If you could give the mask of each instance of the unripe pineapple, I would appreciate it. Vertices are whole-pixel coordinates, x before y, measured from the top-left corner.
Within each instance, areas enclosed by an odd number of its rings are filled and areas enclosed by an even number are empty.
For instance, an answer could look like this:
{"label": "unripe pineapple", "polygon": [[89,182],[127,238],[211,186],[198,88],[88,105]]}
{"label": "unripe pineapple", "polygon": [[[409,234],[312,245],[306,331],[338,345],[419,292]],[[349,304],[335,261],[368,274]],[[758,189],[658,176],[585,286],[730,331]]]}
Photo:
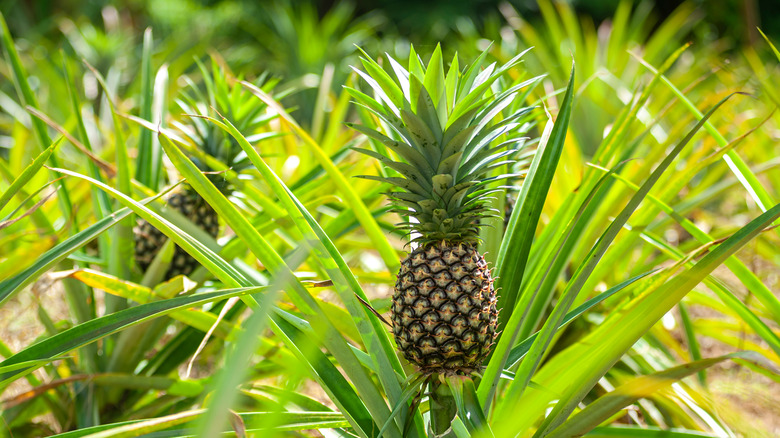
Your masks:
{"label": "unripe pineapple", "polygon": [[397,279],[392,308],[393,332],[397,343],[407,359],[425,370],[472,370],[479,366],[488,353],[496,334],[498,312],[496,306],[497,299],[490,272],[483,256],[478,253],[474,244],[464,243],[453,244],[443,241],[418,247],[402,263]]}
{"label": "unripe pineapple", "polygon": [[[241,156],[241,148],[234,139],[212,123],[202,118],[187,115],[216,116],[215,110],[227,118],[242,132],[248,136],[256,135],[271,136],[271,134],[258,132],[271,118],[265,111],[266,106],[238,83],[228,84],[226,70],[213,61],[211,74],[202,64],[198,63],[205,85],[205,95],[200,88],[187,78],[188,85],[176,101],[184,116],[173,123],[184,139],[199,152],[190,155],[192,160],[203,172],[214,171],[206,162],[209,156],[235,171],[240,171],[252,165],[246,156]],[[167,198],[168,207],[176,210],[216,239],[219,233],[219,218],[214,209],[196,192],[187,184]],[[136,263],[142,271],[146,271],[168,238],[145,220],[140,220],[134,229]],[[169,279],[179,275],[190,275],[200,264],[182,249],[176,245],[173,258],[164,278]],[[222,173],[212,173],[207,176],[223,193],[228,194],[233,190]],[[262,76],[254,83],[269,93],[277,80],[267,80],[266,76]]]}
{"label": "unripe pineapple", "polygon": [[397,212],[409,220],[399,226],[408,230],[415,249],[402,261],[393,296],[392,315],[394,337],[401,352],[424,373],[450,373],[467,374],[479,368],[495,340],[498,317],[496,294],[491,273],[483,256],[478,251],[479,219],[499,213],[489,207],[489,196],[502,189],[487,186],[511,175],[495,175],[497,169],[510,163],[507,159],[522,143],[517,137],[518,121],[530,108],[506,111],[526,82],[496,93],[490,89],[496,80],[520,61],[520,55],[497,69],[495,63],[483,68],[486,52],[473,64],[461,70],[456,55],[446,74],[439,46],[426,67],[412,47],[408,71],[392,58],[387,58],[394,73],[395,79],[367,55],[362,61],[365,71],[355,69],[373,90],[375,98],[354,89],[349,90],[355,100],[376,116],[375,126],[350,125],[374,141],[375,150],[357,149],[381,161],[392,175],[387,177],[364,177],[390,183],[398,189],[388,193]]}
{"label": "unripe pineapple", "polygon": [[[212,237],[216,238],[219,232],[218,216],[212,207],[191,188],[187,186],[179,192],[172,194],[167,200],[168,206],[176,210],[195,224],[209,233]],[[146,271],[163,245],[167,241],[167,237],[145,220],[139,220],[134,230],[136,263],[142,271]],[[176,245],[171,263],[165,275],[165,279],[169,279],[179,275],[190,275],[200,264],[181,248]]]}

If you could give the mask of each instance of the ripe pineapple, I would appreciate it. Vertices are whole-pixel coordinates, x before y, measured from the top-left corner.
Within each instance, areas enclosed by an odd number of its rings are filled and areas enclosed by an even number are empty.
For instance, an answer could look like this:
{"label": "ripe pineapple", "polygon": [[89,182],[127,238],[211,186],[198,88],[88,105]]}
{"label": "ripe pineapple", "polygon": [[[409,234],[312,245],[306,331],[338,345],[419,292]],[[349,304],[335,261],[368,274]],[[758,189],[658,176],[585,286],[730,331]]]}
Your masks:
{"label": "ripe pineapple", "polygon": [[[258,129],[270,120],[261,101],[255,98],[239,84],[228,85],[225,70],[213,61],[211,75],[202,64],[198,63],[206,89],[206,95],[192,82],[187,77],[188,86],[176,101],[182,113],[215,116],[214,109],[227,118],[242,132],[251,137],[254,133],[264,137],[272,135],[266,133],[258,134]],[[210,156],[237,172],[252,165],[235,140],[209,121],[196,117],[185,116],[172,123],[196,151],[190,158],[204,172],[214,171],[206,162]],[[186,183],[182,188],[167,198],[168,207],[176,210],[210,235],[216,238],[219,232],[218,215],[210,205]],[[146,271],[167,239],[161,232],[144,220],[139,220],[134,230],[136,263],[142,271]],[[190,275],[200,264],[182,249],[176,245],[173,258],[164,278],[169,279],[179,275]],[[225,195],[233,189],[221,173],[212,173],[207,176]],[[254,83],[269,93],[277,80],[268,80],[264,74]]]}
{"label": "ripe pineapple", "polygon": [[522,143],[515,132],[519,119],[531,109],[520,108],[505,116],[501,113],[510,105],[527,82],[494,94],[491,87],[497,79],[520,61],[521,54],[497,69],[495,64],[483,66],[486,53],[461,71],[456,54],[445,76],[441,50],[438,46],[426,67],[412,47],[408,71],[392,58],[387,59],[395,75],[395,79],[367,55],[362,61],[365,71],[354,69],[372,88],[375,98],[353,89],[349,90],[356,101],[376,116],[376,126],[349,125],[373,140],[376,150],[357,149],[381,161],[393,175],[385,177],[364,177],[390,183],[398,189],[389,193],[396,212],[409,219],[400,226],[409,231],[414,250],[402,261],[393,296],[392,315],[394,337],[404,356],[426,374],[439,373],[467,374],[477,369],[488,354],[495,339],[498,316],[496,294],[490,270],[478,249],[479,218],[499,213],[488,206],[489,196],[500,190],[487,186],[512,175],[491,176],[497,169],[510,163],[507,159]]}

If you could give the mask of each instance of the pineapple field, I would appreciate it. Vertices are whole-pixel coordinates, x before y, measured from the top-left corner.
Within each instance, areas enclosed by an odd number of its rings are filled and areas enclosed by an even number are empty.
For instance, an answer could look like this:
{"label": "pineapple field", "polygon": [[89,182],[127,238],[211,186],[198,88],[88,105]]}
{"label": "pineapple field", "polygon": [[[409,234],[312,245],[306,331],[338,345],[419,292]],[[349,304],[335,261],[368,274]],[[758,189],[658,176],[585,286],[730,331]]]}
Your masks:
{"label": "pineapple field", "polygon": [[336,2],[201,0],[58,2],[0,2],[0,437],[382,437],[605,438],[780,437],[780,49],[780,17],[766,1],[685,2],[615,1]]}

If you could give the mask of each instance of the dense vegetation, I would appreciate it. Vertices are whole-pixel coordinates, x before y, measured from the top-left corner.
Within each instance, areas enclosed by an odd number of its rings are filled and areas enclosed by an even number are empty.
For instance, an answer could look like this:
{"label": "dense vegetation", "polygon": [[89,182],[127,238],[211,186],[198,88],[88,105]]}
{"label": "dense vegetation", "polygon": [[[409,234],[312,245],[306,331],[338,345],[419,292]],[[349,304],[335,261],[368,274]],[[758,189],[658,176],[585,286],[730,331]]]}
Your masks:
{"label": "dense vegetation", "polygon": [[65,3],[54,9],[1,5],[0,113],[0,437],[338,436],[707,437],[777,437],[780,369],[780,213],[778,49],[772,32],[723,30],[726,20],[688,2],[661,15],[650,3],[620,2],[600,21],[566,4],[541,0],[530,6],[476,2],[482,9],[469,17],[451,8],[422,22],[399,21],[394,10],[291,2],[133,2],[123,11],[96,1],[77,14]]}

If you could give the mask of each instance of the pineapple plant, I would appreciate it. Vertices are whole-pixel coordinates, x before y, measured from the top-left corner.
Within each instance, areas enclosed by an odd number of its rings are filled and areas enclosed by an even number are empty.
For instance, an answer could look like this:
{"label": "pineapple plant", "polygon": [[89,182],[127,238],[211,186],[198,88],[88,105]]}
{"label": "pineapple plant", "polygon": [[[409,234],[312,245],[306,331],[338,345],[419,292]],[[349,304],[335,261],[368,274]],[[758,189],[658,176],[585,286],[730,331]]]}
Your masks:
{"label": "pineapple plant", "polygon": [[[172,123],[178,130],[182,138],[190,147],[192,160],[224,194],[233,192],[233,188],[222,172],[212,167],[215,163],[238,172],[252,165],[235,140],[213,124],[198,116],[216,116],[215,111],[228,118],[243,132],[264,138],[274,134],[257,132],[273,117],[266,113],[264,104],[252,96],[238,81],[228,85],[228,71],[213,60],[211,74],[202,63],[198,62],[199,71],[202,75],[206,90],[204,94],[198,85],[187,77],[183,78],[187,85],[175,102],[185,117]],[[219,219],[215,210],[186,183],[167,198],[167,207],[177,211],[215,239],[219,233]],[[135,260],[140,269],[145,273],[168,238],[145,220],[139,220],[134,230],[135,244]],[[169,266],[164,276],[165,280],[181,275],[190,275],[200,264],[181,248],[176,246]],[[268,93],[278,81],[262,74],[254,83]]]}
{"label": "pineapple plant", "polygon": [[349,125],[372,140],[373,149],[357,149],[383,163],[385,171],[381,176],[365,176],[394,186],[388,194],[395,212],[407,220],[398,225],[406,232],[413,249],[401,263],[392,299],[392,329],[398,348],[423,374],[466,375],[479,370],[497,336],[498,308],[493,276],[479,246],[480,219],[500,214],[490,206],[491,196],[505,190],[497,185],[514,174],[500,172],[511,167],[509,158],[524,144],[518,133],[522,119],[532,108],[520,107],[503,114],[532,79],[499,91],[496,80],[521,61],[522,53],[498,68],[495,63],[484,65],[487,52],[483,52],[474,63],[461,69],[456,54],[445,74],[441,47],[437,46],[426,66],[412,47],[408,70],[393,58],[387,57],[395,79],[364,51],[363,70],[355,69],[373,91],[373,97],[355,89],[348,89],[355,101],[372,113],[371,124]]}
{"label": "pineapple plant", "polygon": [[[211,236],[216,238],[219,232],[219,225],[217,213],[190,187],[186,185],[181,190],[169,196],[166,202],[168,207],[176,210],[196,225],[204,230]],[[136,263],[142,271],[146,271],[152,263],[160,250],[167,240],[166,236],[146,221],[139,220],[134,230],[135,244],[135,255]],[[189,275],[199,266],[198,262],[177,245],[174,250],[174,255],[164,277],[165,280],[181,275]]]}

